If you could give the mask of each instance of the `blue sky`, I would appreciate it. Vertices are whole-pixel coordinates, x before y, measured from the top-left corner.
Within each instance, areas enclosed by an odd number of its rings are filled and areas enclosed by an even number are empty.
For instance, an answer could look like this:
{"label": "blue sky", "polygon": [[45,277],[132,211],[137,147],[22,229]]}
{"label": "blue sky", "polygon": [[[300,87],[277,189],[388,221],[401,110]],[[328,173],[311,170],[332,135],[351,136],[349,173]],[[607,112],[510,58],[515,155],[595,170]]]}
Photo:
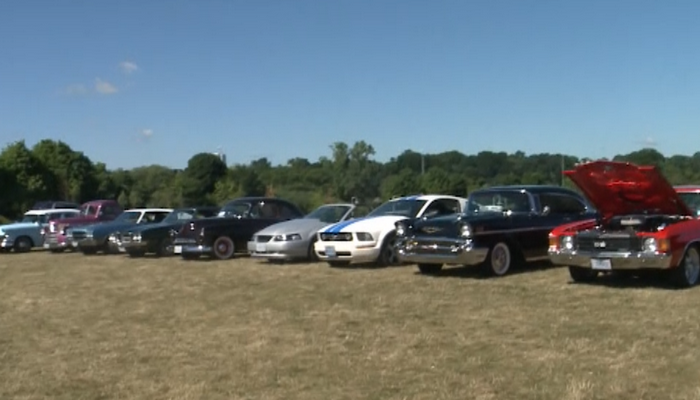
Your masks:
{"label": "blue sky", "polygon": [[330,155],[329,145],[336,141],[366,140],[377,149],[376,159],[384,161],[406,149],[433,153],[455,149],[470,154],[485,150],[534,153],[549,152],[595,157],[626,153],[650,145],[667,155],[691,154],[700,149],[692,144],[700,131],[700,1],[601,0],[434,0],[268,0],[70,1],[8,0],[0,3],[0,144],[24,138],[31,145],[43,138],[59,139],[112,168],[153,164],[182,167],[194,153],[223,148],[231,164],[266,157],[276,164],[298,156],[313,160]]}

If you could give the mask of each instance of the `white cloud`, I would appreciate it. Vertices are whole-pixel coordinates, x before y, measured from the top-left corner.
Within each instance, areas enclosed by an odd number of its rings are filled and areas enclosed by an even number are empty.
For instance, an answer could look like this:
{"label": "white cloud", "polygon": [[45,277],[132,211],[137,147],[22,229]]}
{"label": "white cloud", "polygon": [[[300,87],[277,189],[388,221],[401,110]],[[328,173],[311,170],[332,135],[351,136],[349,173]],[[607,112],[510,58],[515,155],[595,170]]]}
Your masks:
{"label": "white cloud", "polygon": [[642,145],[650,147],[655,147],[657,144],[656,140],[650,136],[649,136],[642,140]]}
{"label": "white cloud", "polygon": [[151,137],[153,134],[153,130],[151,129],[144,129],[141,131],[141,135],[145,137]]}
{"label": "white cloud", "polygon": [[110,83],[106,81],[104,81],[98,78],[96,78],[95,83],[95,89],[98,93],[107,95],[117,93],[118,91],[117,87]]}
{"label": "white cloud", "polygon": [[119,68],[121,69],[123,73],[128,74],[130,74],[138,70],[140,68],[134,62],[128,61],[124,61],[119,64]]}
{"label": "white cloud", "polygon": [[65,94],[70,95],[82,95],[87,94],[88,91],[86,86],[82,84],[73,84],[65,88]]}

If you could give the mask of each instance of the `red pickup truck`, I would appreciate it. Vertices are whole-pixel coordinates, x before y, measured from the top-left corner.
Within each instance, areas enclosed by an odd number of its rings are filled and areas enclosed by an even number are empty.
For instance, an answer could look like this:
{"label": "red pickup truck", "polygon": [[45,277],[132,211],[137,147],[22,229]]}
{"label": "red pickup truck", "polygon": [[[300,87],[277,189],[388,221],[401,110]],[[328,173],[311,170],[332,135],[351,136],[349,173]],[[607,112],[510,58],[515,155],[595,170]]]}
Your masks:
{"label": "red pickup truck", "polygon": [[57,253],[65,251],[67,249],[73,250],[74,245],[69,234],[67,235],[68,228],[73,227],[111,221],[118,217],[123,211],[123,209],[116,200],[95,200],[84,203],[80,207],[80,212],[79,216],[51,221],[45,234],[44,247],[52,252]]}

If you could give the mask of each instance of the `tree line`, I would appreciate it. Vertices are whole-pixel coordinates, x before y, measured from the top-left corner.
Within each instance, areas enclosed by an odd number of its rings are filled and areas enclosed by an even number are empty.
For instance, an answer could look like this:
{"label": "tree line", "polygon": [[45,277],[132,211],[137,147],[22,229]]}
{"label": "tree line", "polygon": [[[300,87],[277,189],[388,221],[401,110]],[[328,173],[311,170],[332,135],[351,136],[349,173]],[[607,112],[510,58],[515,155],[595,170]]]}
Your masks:
{"label": "tree line", "polygon": [[[572,187],[571,183],[563,179],[561,171],[587,160],[568,155],[543,153],[527,155],[520,151],[513,153],[484,151],[469,155],[454,150],[437,154],[423,154],[407,150],[385,162],[376,161],[374,147],[362,140],[352,144],[337,142],[330,145],[330,154],[313,161],[303,158],[294,158],[281,165],[272,165],[268,159],[262,157],[247,164],[226,165],[218,156],[208,153],[195,154],[188,160],[186,168],[180,170],[158,165],[151,165],[128,169],[108,169],[104,163],[93,161],[81,152],[74,150],[64,142],[45,139],[29,148],[23,140],[4,146],[0,155],[0,215],[12,218],[19,216],[38,200],[68,200],[80,203],[96,199],[116,199],[125,207],[177,207],[187,205],[219,205],[239,196],[268,195],[286,198],[308,211],[324,203],[356,199],[368,208],[393,196],[418,193],[436,193],[466,196],[471,190],[493,185],[526,184],[561,184]],[[675,155],[667,158],[655,149],[646,148],[627,154],[617,155],[613,159],[659,167],[672,184],[700,184],[700,151],[691,156]]]}

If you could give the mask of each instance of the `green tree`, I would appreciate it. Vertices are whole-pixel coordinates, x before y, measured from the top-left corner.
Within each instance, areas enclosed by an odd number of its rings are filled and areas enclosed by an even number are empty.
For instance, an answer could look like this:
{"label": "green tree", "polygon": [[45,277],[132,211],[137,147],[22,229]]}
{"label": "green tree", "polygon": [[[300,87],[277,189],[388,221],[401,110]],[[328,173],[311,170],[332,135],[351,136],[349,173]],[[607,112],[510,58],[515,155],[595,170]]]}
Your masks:
{"label": "green tree", "polygon": [[211,195],[214,191],[216,182],[227,174],[227,166],[218,156],[208,153],[198,153],[189,159],[187,166],[183,174],[182,184],[183,196],[185,202],[189,204],[196,205],[211,204]]}

